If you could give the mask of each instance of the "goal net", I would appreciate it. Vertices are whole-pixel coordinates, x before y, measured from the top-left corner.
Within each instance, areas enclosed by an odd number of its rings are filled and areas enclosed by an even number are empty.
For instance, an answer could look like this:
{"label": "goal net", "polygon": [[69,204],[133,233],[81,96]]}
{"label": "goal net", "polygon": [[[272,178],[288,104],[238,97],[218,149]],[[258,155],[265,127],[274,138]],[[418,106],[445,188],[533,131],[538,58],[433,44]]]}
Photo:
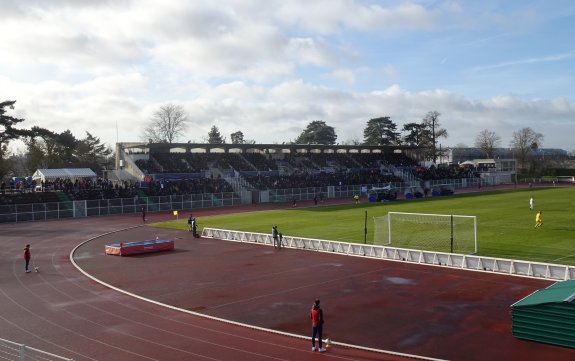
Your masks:
{"label": "goal net", "polygon": [[395,212],[389,212],[386,216],[374,217],[374,245],[387,245],[395,247],[441,252],[468,254],[477,253],[477,225],[475,216],[430,214]]}

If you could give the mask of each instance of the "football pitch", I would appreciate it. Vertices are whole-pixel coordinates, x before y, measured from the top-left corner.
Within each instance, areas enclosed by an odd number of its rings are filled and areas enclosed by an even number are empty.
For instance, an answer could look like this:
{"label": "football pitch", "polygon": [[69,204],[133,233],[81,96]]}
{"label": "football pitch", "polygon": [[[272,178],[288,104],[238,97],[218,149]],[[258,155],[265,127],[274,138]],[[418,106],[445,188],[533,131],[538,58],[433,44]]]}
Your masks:
{"label": "football pitch", "polygon": [[[562,188],[528,189],[461,194],[447,197],[438,197],[382,203],[366,203],[354,204],[351,198],[349,204],[300,208],[242,213],[199,218],[200,228],[207,227],[251,232],[270,233],[272,225],[277,225],[280,232],[290,236],[372,244],[374,229],[374,217],[383,217],[389,212],[403,212],[477,216],[478,255],[559,264],[575,265],[575,187]],[[186,219],[162,223],[156,226],[180,229],[187,229]],[[539,209],[543,213],[543,226],[539,229],[534,228],[535,214]],[[529,210],[529,200],[532,196],[535,201],[535,210]],[[367,232],[364,232],[367,218]]]}

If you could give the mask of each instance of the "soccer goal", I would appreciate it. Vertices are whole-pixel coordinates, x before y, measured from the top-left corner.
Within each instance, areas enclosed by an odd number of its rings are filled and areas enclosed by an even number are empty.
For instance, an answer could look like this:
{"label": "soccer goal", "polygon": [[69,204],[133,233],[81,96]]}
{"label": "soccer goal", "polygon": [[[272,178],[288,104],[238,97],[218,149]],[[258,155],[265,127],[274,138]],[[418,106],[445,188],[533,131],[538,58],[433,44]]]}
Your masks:
{"label": "soccer goal", "polygon": [[477,224],[475,216],[430,214],[417,213],[389,212],[385,217],[374,217],[374,244],[439,252],[444,252],[466,254],[477,254]]}

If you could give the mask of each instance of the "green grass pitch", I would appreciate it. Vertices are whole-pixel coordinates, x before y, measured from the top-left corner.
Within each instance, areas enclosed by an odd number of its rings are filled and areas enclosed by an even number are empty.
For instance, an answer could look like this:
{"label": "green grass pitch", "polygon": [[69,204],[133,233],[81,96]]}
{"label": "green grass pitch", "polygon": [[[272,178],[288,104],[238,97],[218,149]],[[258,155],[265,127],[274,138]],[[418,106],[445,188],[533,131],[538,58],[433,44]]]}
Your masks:
{"label": "green grass pitch", "polygon": [[[270,233],[272,225],[276,225],[284,235],[359,243],[364,243],[365,212],[367,211],[367,232],[366,243],[372,243],[373,233],[373,218],[386,215],[388,211],[423,213],[467,215],[477,216],[478,248],[478,255],[552,263],[575,265],[575,187],[562,188],[529,189],[462,194],[449,197],[440,197],[383,203],[362,203],[357,205],[350,199],[349,205],[325,206],[245,213],[206,217],[198,219],[200,227],[206,227],[265,233]],[[161,223],[156,226],[180,229],[187,229],[186,219]],[[543,228],[534,230],[534,223],[536,210],[543,210]],[[535,198],[535,212],[529,209],[529,197]]]}

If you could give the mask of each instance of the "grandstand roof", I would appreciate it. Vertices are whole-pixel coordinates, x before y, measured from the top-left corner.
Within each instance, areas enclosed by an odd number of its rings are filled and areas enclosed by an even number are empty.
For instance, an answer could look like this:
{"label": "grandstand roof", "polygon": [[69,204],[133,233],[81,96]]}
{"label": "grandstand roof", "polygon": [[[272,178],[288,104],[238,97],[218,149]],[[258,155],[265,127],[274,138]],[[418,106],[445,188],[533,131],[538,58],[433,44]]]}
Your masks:
{"label": "grandstand roof", "polygon": [[335,153],[339,151],[348,152],[367,153],[392,152],[396,150],[414,150],[418,148],[407,146],[387,146],[365,145],[350,145],[336,144],[332,145],[316,144],[294,144],[290,143],[278,144],[237,144],[225,143],[221,144],[207,143],[117,143],[123,147],[128,148],[145,149],[153,153],[162,152],[170,153],[170,150],[178,148],[184,149],[188,152],[193,149],[201,149],[208,153],[212,152],[215,149],[219,149],[224,152],[228,152],[232,149],[237,149],[243,152],[250,150],[258,150],[262,151],[269,150],[283,150],[292,153],[297,153],[299,149],[308,152],[315,150],[327,153]]}
{"label": "grandstand roof", "polygon": [[62,179],[92,178],[96,178],[96,173],[95,173],[89,168],[60,168],[58,169],[39,169],[33,174],[32,178],[36,180],[39,179],[42,181],[50,180],[59,178]]}

